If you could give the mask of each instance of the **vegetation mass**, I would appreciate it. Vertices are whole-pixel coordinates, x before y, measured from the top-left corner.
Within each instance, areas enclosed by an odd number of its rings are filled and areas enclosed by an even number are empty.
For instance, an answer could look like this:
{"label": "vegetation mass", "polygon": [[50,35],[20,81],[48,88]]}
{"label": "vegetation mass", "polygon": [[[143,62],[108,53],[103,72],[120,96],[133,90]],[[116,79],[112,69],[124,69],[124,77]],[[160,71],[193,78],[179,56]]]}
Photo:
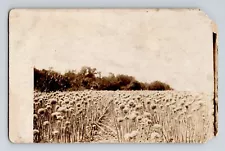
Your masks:
{"label": "vegetation mass", "polygon": [[173,90],[170,85],[167,84],[159,81],[154,81],[150,83],[147,83],[141,82],[135,79],[135,77],[127,75],[121,74],[116,75],[112,73],[111,73],[107,76],[101,76],[101,72],[97,71],[97,69],[95,68],[88,67],[84,66],[78,71],[74,70],[70,70],[63,74],[57,72],[52,69],[47,69],[49,70],[44,69],[40,70],[36,68],[34,68],[34,89],[43,92],[67,91],[72,91],[91,90],[89,89],[96,90],[109,90],[113,91],[120,90],[155,90],[159,91],[164,90]]}

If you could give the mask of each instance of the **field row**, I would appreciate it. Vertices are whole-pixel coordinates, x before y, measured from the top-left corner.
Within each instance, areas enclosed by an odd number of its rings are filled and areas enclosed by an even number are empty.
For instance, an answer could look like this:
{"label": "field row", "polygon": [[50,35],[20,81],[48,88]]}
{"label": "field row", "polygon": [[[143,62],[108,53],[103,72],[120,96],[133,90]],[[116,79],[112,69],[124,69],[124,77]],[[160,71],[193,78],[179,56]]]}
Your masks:
{"label": "field row", "polygon": [[51,143],[95,142],[98,143],[122,143],[126,142],[137,143],[137,142],[146,143],[186,142],[195,143],[204,142],[213,136],[213,95],[206,94],[202,93],[173,91],[84,91],[62,92],[43,93],[34,91],[34,117],[33,121],[34,135],[34,142]]}

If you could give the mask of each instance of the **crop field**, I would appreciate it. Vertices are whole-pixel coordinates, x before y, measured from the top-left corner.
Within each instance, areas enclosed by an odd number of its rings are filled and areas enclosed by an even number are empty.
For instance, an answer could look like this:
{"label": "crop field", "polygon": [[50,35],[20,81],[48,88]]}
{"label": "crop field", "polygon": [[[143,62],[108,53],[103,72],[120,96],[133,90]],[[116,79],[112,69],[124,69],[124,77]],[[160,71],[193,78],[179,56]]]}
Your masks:
{"label": "crop field", "polygon": [[213,124],[213,95],[209,94],[193,92],[169,91],[93,91],[54,92],[48,93],[35,91],[34,94],[33,139],[35,143],[180,143],[203,143],[213,136],[214,127]]}

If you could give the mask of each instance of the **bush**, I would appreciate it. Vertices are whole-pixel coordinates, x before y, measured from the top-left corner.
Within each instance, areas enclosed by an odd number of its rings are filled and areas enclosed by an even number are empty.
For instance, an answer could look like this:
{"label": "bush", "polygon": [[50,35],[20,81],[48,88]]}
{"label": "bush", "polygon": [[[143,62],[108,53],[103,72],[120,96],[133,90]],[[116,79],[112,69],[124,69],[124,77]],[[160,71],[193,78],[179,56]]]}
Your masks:
{"label": "bush", "polygon": [[142,89],[141,84],[141,83],[135,80],[133,80],[133,82],[132,80],[128,86],[128,90],[141,90]]}
{"label": "bush", "polygon": [[163,83],[159,81],[155,81],[151,83],[150,83],[148,87],[148,90],[159,90],[157,91],[164,90],[174,90],[167,84]]}

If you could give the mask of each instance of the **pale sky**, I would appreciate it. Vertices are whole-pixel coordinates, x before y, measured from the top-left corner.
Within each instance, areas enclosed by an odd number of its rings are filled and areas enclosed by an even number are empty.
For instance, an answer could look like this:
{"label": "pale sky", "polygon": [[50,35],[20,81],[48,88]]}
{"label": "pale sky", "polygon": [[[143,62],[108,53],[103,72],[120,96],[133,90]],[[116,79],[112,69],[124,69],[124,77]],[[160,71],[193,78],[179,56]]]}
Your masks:
{"label": "pale sky", "polygon": [[171,10],[167,9],[163,10],[139,10],[56,10],[27,10],[15,11],[10,14],[11,19],[10,26],[11,39],[10,39],[11,49],[15,50],[20,49],[28,49],[33,52],[32,60],[34,66],[40,69],[52,67],[57,71],[61,72],[72,69],[79,69],[83,66],[89,66],[94,67],[105,75],[111,72],[117,74],[128,74],[143,82],[151,82],[155,80],[159,80],[167,83],[177,90],[200,91],[213,92],[213,59],[212,40],[211,21],[203,12],[196,10]]}

